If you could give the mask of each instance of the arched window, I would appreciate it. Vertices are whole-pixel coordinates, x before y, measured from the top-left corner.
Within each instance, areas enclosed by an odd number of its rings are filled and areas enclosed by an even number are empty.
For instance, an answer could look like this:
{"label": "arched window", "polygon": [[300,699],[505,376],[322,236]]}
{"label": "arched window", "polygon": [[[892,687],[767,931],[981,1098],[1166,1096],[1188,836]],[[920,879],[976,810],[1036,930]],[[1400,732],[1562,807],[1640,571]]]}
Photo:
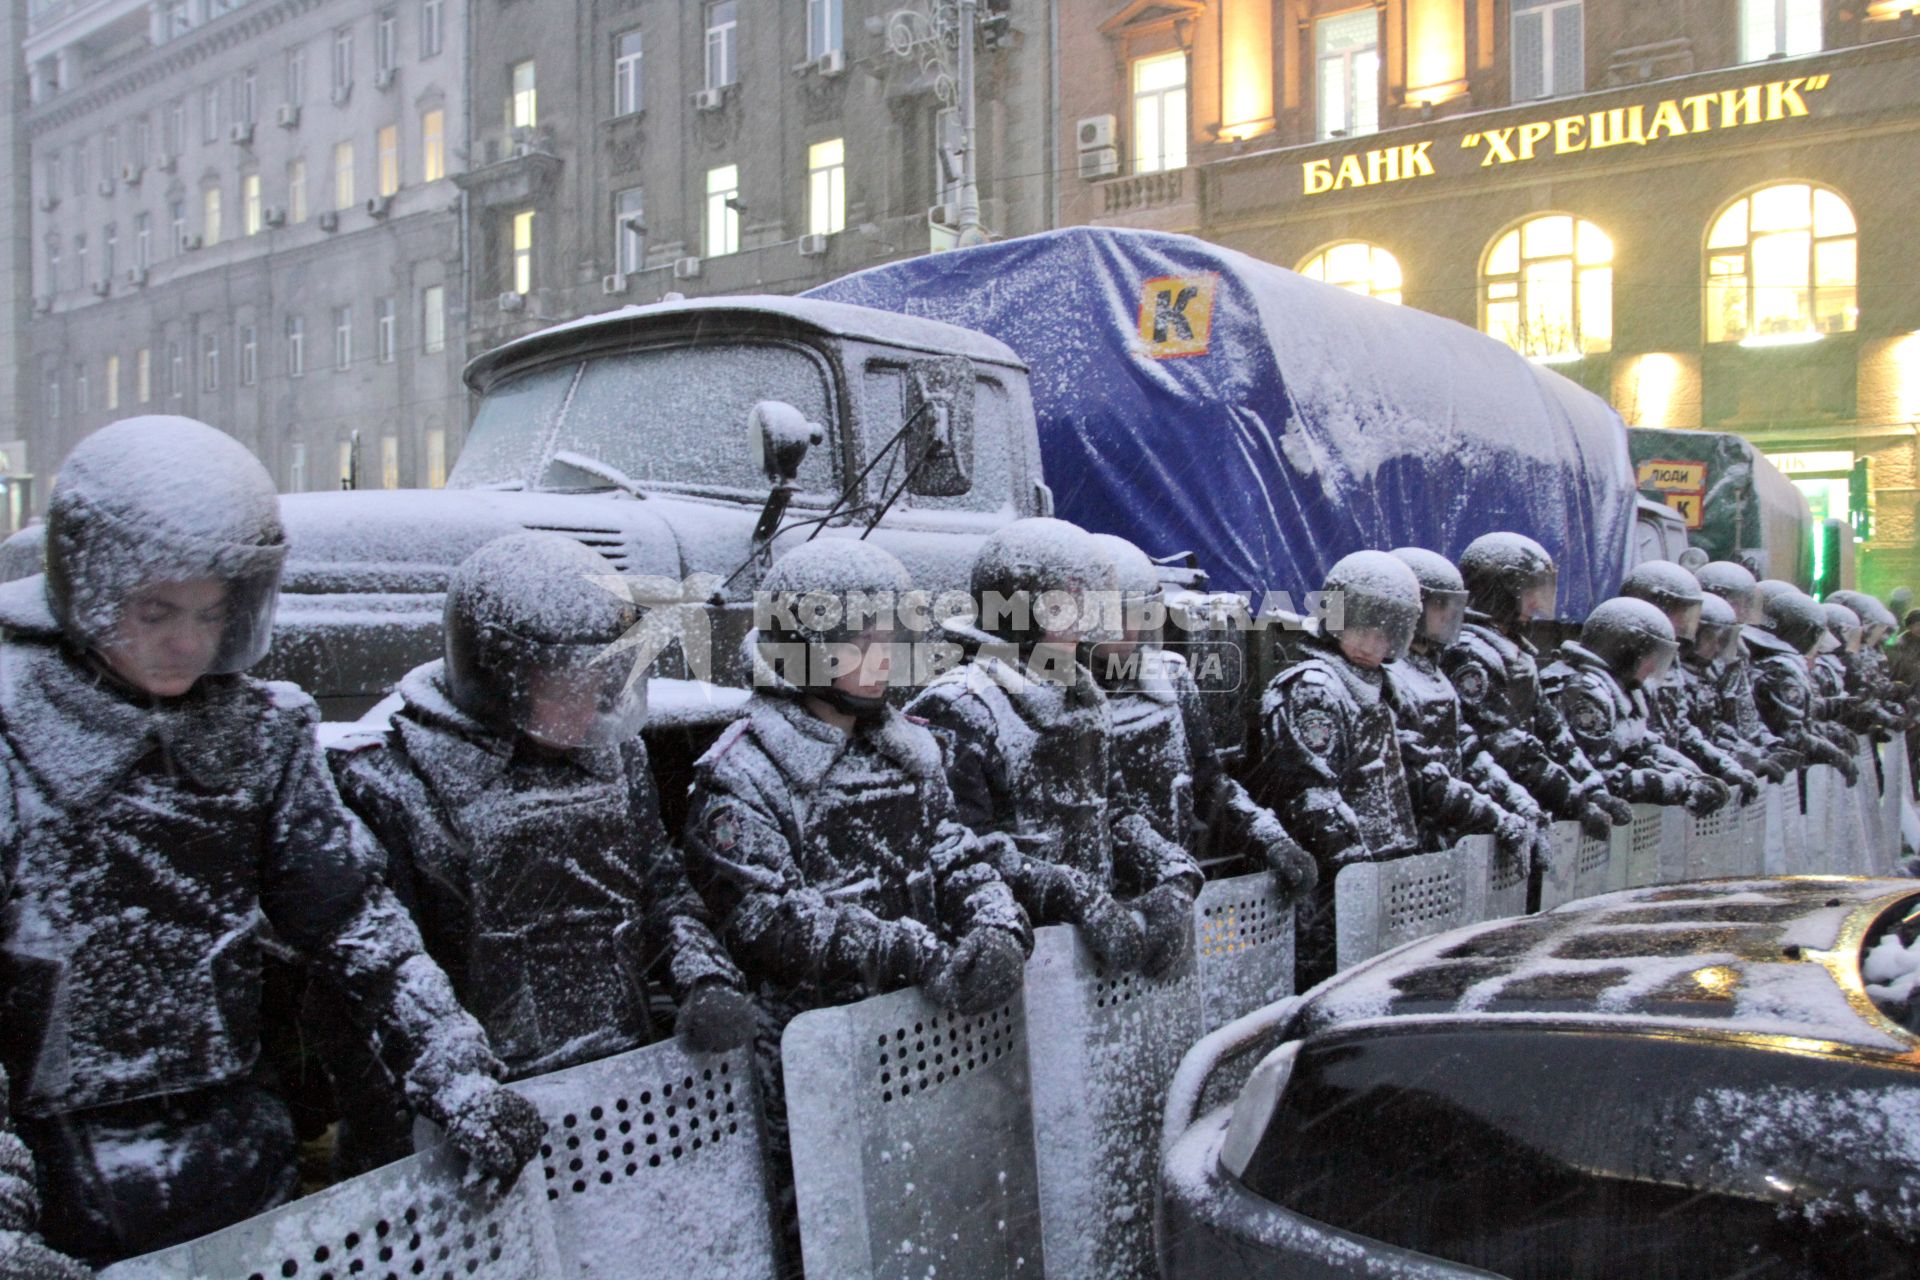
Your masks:
{"label": "arched window", "polygon": [[1857,327],[1857,224],[1847,201],[1834,191],[1807,183],[1786,183],[1766,187],[1734,201],[1712,223],[1706,247],[1706,326],[1708,343],[1740,342],[1755,345],[1812,340],[1822,334],[1851,331]]}
{"label": "arched window", "polygon": [[1367,296],[1396,304],[1402,303],[1402,270],[1395,256],[1385,248],[1362,241],[1344,241],[1327,246],[1314,254],[1297,267],[1300,274]]}
{"label": "arched window", "polygon": [[1486,256],[1482,272],[1482,329],[1529,358],[1557,363],[1611,350],[1613,241],[1597,225],[1567,214],[1549,214],[1530,219],[1497,236]]}

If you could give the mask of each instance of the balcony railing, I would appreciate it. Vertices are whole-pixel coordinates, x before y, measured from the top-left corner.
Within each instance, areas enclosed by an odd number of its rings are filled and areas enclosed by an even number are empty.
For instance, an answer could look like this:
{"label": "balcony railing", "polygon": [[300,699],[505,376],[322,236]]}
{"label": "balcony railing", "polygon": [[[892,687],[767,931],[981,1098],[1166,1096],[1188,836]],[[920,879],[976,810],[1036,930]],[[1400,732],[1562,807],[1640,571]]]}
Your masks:
{"label": "balcony railing", "polygon": [[1189,169],[1182,168],[1134,175],[1106,181],[1100,187],[1103,200],[1103,216],[1111,216],[1177,205],[1188,199]]}

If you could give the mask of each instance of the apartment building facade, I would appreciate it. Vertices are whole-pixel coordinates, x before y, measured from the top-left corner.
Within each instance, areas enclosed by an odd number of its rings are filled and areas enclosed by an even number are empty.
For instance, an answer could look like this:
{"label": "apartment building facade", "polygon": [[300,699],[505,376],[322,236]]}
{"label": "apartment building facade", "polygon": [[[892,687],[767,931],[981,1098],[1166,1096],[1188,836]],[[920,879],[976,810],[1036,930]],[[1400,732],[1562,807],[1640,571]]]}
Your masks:
{"label": "apartment building facade", "polygon": [[1751,438],[1802,486],[1817,514],[1854,521],[1862,586],[1882,592],[1920,578],[1920,296],[1910,284],[1912,174],[1920,170],[1920,7],[1911,0],[1710,0],[1678,6],[1606,0],[1131,0],[1064,0],[1060,147],[1080,163],[1061,183],[1061,220],[1185,230],[1311,275],[1476,326],[1609,398],[1630,425],[1736,431]]}
{"label": "apartment building facade", "polygon": [[24,117],[31,195],[31,319],[26,331],[28,456],[43,469],[25,483],[41,487],[75,441],[107,421],[137,413],[184,413],[220,425],[256,451],[285,491],[338,487],[349,474],[363,487],[439,484],[465,425],[463,196],[451,177],[465,156],[465,6],[453,0],[33,0],[23,52],[33,100]]}

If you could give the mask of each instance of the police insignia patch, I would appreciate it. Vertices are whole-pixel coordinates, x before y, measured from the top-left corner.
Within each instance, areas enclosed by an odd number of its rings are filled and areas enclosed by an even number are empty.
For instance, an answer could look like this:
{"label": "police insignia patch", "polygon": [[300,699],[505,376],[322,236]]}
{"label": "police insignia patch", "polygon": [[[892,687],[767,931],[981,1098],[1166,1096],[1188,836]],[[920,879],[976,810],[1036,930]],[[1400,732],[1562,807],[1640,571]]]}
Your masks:
{"label": "police insignia patch", "polygon": [[1596,699],[1583,697],[1575,700],[1568,714],[1569,722],[1575,731],[1585,736],[1595,736],[1605,733],[1608,727],[1606,711]]}
{"label": "police insignia patch", "polygon": [[1454,677],[1453,682],[1457,694],[1462,701],[1477,703],[1485,696],[1488,686],[1488,678],[1484,669],[1477,665],[1471,664],[1462,667]]}
{"label": "police insignia patch", "polygon": [[1790,682],[1783,685],[1781,689],[1781,700],[1792,707],[1801,707],[1806,702],[1806,692],[1799,684]]}
{"label": "police insignia patch", "polygon": [[1336,724],[1333,715],[1326,710],[1310,709],[1300,713],[1296,719],[1296,732],[1299,740],[1306,750],[1315,755],[1324,755],[1332,747],[1336,734]]}
{"label": "police insignia patch", "polygon": [[730,852],[739,842],[739,823],[737,817],[730,807],[719,807],[710,814],[707,821],[707,833],[710,844],[720,852]]}

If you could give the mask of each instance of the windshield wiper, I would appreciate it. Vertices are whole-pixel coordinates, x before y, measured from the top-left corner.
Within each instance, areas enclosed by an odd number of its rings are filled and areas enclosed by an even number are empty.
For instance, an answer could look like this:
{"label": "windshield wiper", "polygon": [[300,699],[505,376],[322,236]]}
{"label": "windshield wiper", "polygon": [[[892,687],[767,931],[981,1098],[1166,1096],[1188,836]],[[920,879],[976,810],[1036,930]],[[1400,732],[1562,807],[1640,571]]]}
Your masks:
{"label": "windshield wiper", "polygon": [[553,455],[553,461],[606,481],[636,499],[646,499],[649,495],[640,487],[640,483],[611,464],[571,450],[560,450]]}

